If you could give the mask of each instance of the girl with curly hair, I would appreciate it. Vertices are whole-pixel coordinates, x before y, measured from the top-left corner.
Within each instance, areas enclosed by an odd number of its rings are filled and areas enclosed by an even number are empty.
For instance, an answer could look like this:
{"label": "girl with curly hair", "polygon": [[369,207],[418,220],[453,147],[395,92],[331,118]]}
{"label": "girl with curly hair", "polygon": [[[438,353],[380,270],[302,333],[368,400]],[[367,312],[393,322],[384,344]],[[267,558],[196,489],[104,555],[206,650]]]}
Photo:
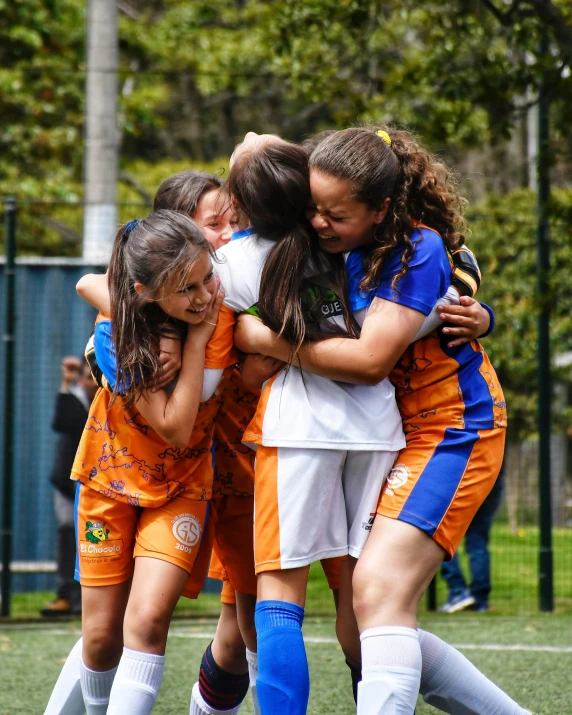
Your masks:
{"label": "girl with curly hair", "polygon": [[[417,332],[454,279],[450,255],[464,244],[461,213],[463,202],[448,173],[409,133],[385,128],[352,128],[334,133],[321,141],[310,156],[310,183],[312,198],[309,217],[321,249],[328,254],[345,254],[351,309],[368,308],[359,338],[337,337],[296,346],[295,359],[302,369],[343,383],[376,384],[387,377],[394,384],[406,440],[381,494],[370,536],[358,560],[348,560],[353,573],[353,604],[361,639],[361,663],[363,678],[358,691],[358,715],[385,713],[412,714],[419,690],[422,658],[416,619],[418,602],[444,558],[451,559],[474,515],[495,482],[501,466],[506,430],[506,403],[496,374],[480,343],[456,339],[459,328],[445,326],[416,341]],[[259,322],[246,316],[234,337],[239,348],[284,360],[292,360],[292,345]],[[345,652],[356,665],[360,663],[360,652],[351,652],[350,637]]]}

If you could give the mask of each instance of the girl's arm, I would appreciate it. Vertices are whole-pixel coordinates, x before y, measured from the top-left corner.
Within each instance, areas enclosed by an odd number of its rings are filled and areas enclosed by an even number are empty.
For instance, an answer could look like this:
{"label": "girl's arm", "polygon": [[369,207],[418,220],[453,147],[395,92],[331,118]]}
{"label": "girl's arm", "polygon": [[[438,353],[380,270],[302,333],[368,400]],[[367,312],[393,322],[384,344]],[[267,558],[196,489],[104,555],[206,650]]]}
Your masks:
{"label": "girl's arm", "polygon": [[[332,338],[302,346],[296,357],[296,362],[304,369],[330,379],[357,384],[377,384],[387,376],[418,332],[425,319],[422,313],[394,302],[375,297],[372,302],[364,322],[359,339]],[[288,343],[251,315],[240,316],[235,335],[235,345],[244,352],[256,352],[284,361],[290,360],[291,349]]]}
{"label": "girl's arm", "polygon": [[192,432],[198,411],[203,383],[203,376],[205,365],[205,348],[213,332],[224,295],[223,290],[213,301],[204,321],[199,325],[189,327],[183,350],[182,365],[174,391],[170,395],[164,390],[152,391],[147,389],[136,403],[136,407],[145,419],[164,440],[176,447],[183,448],[187,446]]}
{"label": "girl's arm", "polygon": [[110,315],[111,308],[110,303],[107,275],[107,274],[87,274],[81,277],[76,286],[76,290],[79,296],[102,313],[106,315]]}
{"label": "girl's arm", "polygon": [[491,322],[492,314],[472,297],[462,296],[460,300],[460,305],[448,305],[438,306],[440,312],[439,316],[443,322],[452,324],[443,328],[443,333],[454,338],[447,347],[455,347],[490,334],[494,326]]}

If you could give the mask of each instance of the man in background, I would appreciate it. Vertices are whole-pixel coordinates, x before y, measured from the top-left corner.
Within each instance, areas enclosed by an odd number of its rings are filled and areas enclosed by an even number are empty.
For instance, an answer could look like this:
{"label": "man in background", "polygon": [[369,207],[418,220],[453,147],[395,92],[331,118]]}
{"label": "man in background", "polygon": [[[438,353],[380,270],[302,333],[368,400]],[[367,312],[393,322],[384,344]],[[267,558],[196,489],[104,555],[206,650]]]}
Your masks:
{"label": "man in background", "polygon": [[74,529],[74,503],[76,483],[70,480],[71,469],[77,449],[88,415],[89,407],[97,389],[87,365],[84,360],[74,356],[63,357],[61,364],[62,380],[56,401],[52,427],[59,435],[56,446],[50,480],[54,487],[54,507],[58,525],[57,556],[57,594],[55,600],[47,605],[41,612],[42,616],[81,615],[81,587],[74,579],[76,552],[76,543]]}
{"label": "man in background", "polygon": [[448,584],[448,600],[437,610],[449,614],[469,609],[480,612],[485,612],[489,610],[489,596],[492,589],[491,578],[490,555],[488,546],[490,532],[494,517],[501,503],[504,485],[504,463],[496,482],[491,491],[475,515],[464,537],[464,546],[468,557],[471,576],[471,582],[468,587],[462,571],[457,552],[450,561],[444,561],[441,568],[441,575]]}

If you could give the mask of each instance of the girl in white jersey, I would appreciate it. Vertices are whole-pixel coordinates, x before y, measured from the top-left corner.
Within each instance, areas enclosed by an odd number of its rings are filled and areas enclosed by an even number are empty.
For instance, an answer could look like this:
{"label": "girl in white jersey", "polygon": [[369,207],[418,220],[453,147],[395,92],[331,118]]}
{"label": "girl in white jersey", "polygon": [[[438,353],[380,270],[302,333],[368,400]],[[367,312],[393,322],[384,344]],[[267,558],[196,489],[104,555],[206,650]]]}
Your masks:
{"label": "girl in white jersey", "polygon": [[[245,436],[258,445],[255,496],[255,559],[259,581],[257,623],[260,672],[257,682],[261,713],[305,713],[308,695],[308,670],[300,631],[309,565],[319,558],[348,554],[359,556],[369,532],[371,516],[384,478],[403,439],[400,417],[396,409],[392,387],[386,381],[374,386],[360,386],[331,382],[298,370],[293,364],[266,384],[256,419]],[[313,238],[302,217],[309,193],[305,153],[298,148],[271,136],[251,137],[234,156],[229,181],[233,196],[252,223],[252,233],[218,251],[225,259],[218,267],[226,293],[225,308],[256,313],[296,346],[327,331],[355,333],[355,327],[337,296],[343,293],[343,262],[329,261],[315,253]],[[305,313],[298,298],[300,291],[305,299]],[[355,318],[364,319],[358,308]]]}

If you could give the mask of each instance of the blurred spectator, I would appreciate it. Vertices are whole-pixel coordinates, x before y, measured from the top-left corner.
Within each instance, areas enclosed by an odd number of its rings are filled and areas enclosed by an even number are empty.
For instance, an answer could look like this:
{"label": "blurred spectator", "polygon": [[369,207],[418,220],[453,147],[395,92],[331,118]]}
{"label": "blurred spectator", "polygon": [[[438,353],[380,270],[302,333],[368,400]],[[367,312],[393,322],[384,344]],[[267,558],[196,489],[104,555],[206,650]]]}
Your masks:
{"label": "blurred spectator", "polygon": [[469,560],[469,565],[471,576],[471,582],[468,588],[460,564],[458,553],[449,562],[444,561],[441,568],[441,575],[448,584],[448,597],[446,602],[439,608],[439,612],[452,613],[468,609],[484,612],[489,610],[489,596],[492,588],[490,569],[490,555],[488,547],[489,535],[493,520],[501,502],[504,485],[504,463],[495,485],[475,515],[464,537],[464,547]]}
{"label": "blurred spectator", "polygon": [[52,427],[59,435],[56,446],[54,460],[50,480],[55,488],[54,495],[54,505],[58,526],[57,559],[57,598],[41,610],[42,616],[75,615],[81,614],[81,587],[74,579],[76,548],[74,528],[74,503],[76,483],[70,480],[71,469],[77,449],[88,415],[89,407],[97,389],[86,362],[74,356],[63,357],[61,365],[62,379],[56,401]]}

